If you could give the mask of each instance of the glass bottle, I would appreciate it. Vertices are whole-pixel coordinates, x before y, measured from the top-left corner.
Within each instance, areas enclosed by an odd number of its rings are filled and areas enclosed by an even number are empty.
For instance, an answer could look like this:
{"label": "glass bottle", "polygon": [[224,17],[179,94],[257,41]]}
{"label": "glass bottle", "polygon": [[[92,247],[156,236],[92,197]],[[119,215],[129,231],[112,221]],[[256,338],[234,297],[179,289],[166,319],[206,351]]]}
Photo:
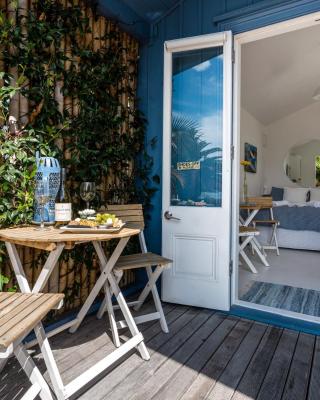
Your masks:
{"label": "glass bottle", "polygon": [[60,189],[57,196],[55,206],[55,217],[56,225],[60,225],[67,224],[71,221],[72,217],[72,207],[71,198],[68,190],[66,186],[66,172],[65,168],[61,168],[61,180]]}

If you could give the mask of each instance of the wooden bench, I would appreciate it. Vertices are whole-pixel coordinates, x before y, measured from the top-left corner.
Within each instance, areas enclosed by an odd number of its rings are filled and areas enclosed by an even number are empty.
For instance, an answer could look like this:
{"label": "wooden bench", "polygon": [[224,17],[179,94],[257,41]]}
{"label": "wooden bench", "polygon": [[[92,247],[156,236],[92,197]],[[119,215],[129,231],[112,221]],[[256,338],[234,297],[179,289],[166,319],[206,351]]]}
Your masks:
{"label": "wooden bench", "polygon": [[[40,347],[47,346],[47,340],[43,328],[40,321],[47,315],[49,311],[62,305],[64,294],[44,294],[18,293],[0,292],[0,358],[2,360],[0,369],[4,368],[6,360],[13,352],[27,375],[32,385],[22,399],[27,400],[36,398],[39,395],[41,399],[46,400],[53,399],[49,386],[36,366],[21,341],[35,328],[37,334],[41,336]],[[44,356],[46,365],[48,361],[47,352]]]}
{"label": "wooden bench", "polygon": [[[155,304],[156,312],[138,316],[134,319],[137,324],[158,319],[160,323],[162,330],[167,333],[169,332],[156,285],[157,281],[164,269],[169,267],[172,260],[166,258],[156,254],[148,252],[143,231],[144,227],[144,222],[143,209],[141,204],[131,204],[129,205],[107,205],[103,211],[114,214],[124,222],[127,226],[141,229],[139,236],[140,247],[142,252],[133,255],[121,256],[115,266],[114,270],[118,283],[126,270],[145,268],[148,277],[148,281],[141,293],[137,301],[129,302],[127,306],[133,306],[136,311],[141,307],[151,291]],[[105,290],[105,297],[97,315],[100,319],[106,310],[109,312],[110,324],[115,345],[119,348],[120,344],[117,329],[128,326],[124,320],[116,322],[113,310],[119,308],[116,306],[112,306],[111,298],[112,294],[108,286]]]}

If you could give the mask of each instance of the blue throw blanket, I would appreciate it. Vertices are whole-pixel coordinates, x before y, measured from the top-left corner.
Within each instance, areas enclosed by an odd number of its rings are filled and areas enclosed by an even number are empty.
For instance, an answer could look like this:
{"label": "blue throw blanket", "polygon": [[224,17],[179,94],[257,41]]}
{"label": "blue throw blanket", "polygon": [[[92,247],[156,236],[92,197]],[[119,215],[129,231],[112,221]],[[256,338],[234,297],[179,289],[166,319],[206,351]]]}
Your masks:
{"label": "blue throw blanket", "polygon": [[[280,228],[291,230],[304,230],[320,232],[320,208],[309,206],[302,207],[294,206],[290,207],[286,206],[273,207],[274,220],[275,219],[280,221]],[[270,210],[260,210],[255,219],[261,220],[266,219],[270,219]]]}

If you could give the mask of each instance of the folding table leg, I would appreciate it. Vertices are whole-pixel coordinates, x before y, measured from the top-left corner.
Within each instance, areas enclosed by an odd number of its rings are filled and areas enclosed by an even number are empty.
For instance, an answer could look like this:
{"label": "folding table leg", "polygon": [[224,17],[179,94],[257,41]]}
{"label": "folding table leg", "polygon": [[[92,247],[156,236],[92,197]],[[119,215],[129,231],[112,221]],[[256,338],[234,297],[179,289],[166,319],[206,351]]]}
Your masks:
{"label": "folding table leg", "polygon": [[[63,250],[65,245],[63,243],[57,245],[57,248],[50,253],[33,288],[31,293],[39,293],[43,288],[48,280]],[[31,291],[30,286],[28,282],[15,245],[13,243],[5,242],[9,257],[12,265],[18,282],[19,287],[22,293],[30,293]]]}
{"label": "folding table leg", "polygon": [[20,289],[22,293],[30,293],[31,291],[28,281],[24,272],[24,270],[15,245],[13,243],[5,242],[6,247],[8,252],[11,263],[14,270],[17,281]]}
{"label": "folding table leg", "polygon": [[31,357],[25,349],[21,343],[15,348],[14,353],[23,369],[28,377],[32,385],[36,385],[40,386],[40,390],[39,395],[42,400],[54,400],[49,387],[38,368],[34,363]]}
{"label": "folding table leg", "polygon": [[[97,318],[100,319],[102,318],[104,314],[107,310],[107,303],[106,294],[101,304],[97,314]],[[118,285],[123,275],[123,273],[122,273],[118,275],[117,273],[116,278]],[[112,291],[110,291],[111,298],[112,300]]]}
{"label": "folding table leg", "polygon": [[[78,328],[100,291],[104,285],[109,275],[121,254],[127,243],[130,237],[126,238],[121,238],[116,248],[107,262],[106,258],[103,263],[103,269],[99,277],[86,300],[79,312],[76,318],[75,324],[70,328],[69,332],[74,333]],[[94,241],[93,244],[97,252],[100,247],[103,255],[104,255],[101,245]]]}
{"label": "folding table leg", "polygon": [[278,256],[280,255],[279,250],[278,240],[277,235],[277,226],[275,226],[274,235],[274,241],[276,249],[276,252]]}
{"label": "folding table leg", "polygon": [[[127,305],[123,295],[116,281],[112,272],[113,267],[108,270],[107,277],[109,281],[112,291],[116,298],[120,308],[122,312],[132,336],[136,336],[140,334],[135,322]],[[104,267],[103,271],[106,271],[108,269],[107,267],[113,255],[107,263],[106,257],[102,248],[101,243],[98,242],[94,242],[94,246],[95,248],[100,262]],[[144,360],[149,360],[150,356],[146,347],[143,341],[136,345],[141,355]],[[118,258],[117,258],[112,265],[114,265]]]}
{"label": "folding table leg", "polygon": [[38,293],[43,289],[47,282],[58,261],[59,258],[66,244],[62,243],[61,244],[57,244],[57,246],[55,250],[51,251],[46,261],[34,286],[32,290],[32,293]]}

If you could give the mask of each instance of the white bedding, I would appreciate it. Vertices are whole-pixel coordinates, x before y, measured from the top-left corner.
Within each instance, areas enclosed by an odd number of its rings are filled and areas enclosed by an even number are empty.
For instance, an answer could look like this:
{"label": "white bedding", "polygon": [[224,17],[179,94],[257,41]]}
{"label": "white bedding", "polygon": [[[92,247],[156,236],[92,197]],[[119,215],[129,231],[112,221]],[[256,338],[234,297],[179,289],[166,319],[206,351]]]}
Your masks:
{"label": "white bedding", "polygon": [[313,207],[320,208],[320,201],[311,201],[307,202],[299,203],[290,202],[286,200],[283,200],[279,201],[273,201],[273,207],[278,207],[285,206],[292,207],[296,206],[301,207]]}
{"label": "white bedding", "polygon": [[[298,231],[294,230],[282,229],[279,227],[277,230],[277,235],[278,239],[279,247],[306,250],[311,250],[320,251],[320,233],[313,231]],[[259,235],[258,239],[261,244],[266,244],[269,242],[271,234],[271,227],[259,226],[260,235]]]}

